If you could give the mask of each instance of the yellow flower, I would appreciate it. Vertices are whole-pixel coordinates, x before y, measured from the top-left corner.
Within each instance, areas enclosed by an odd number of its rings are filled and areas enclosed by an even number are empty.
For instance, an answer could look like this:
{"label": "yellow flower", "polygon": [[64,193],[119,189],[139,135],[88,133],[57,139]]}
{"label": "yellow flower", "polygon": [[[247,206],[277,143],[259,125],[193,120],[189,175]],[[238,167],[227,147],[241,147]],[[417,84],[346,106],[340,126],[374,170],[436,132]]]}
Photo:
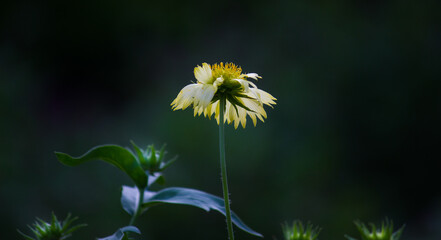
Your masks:
{"label": "yellow flower", "polygon": [[252,120],[255,127],[257,123],[257,118],[263,122],[267,116],[262,104],[270,106],[275,105],[275,98],[270,94],[260,89],[252,82],[246,79],[249,78],[256,80],[261,77],[255,73],[242,74],[242,69],[232,63],[221,63],[211,66],[205,62],[200,66],[195,67],[194,72],[197,83],[190,84],[186,86],[181,90],[176,98],[171,104],[173,110],[186,109],[188,106],[193,105],[195,116],[203,114],[209,118],[214,114],[219,125],[219,100],[224,97],[226,100],[224,119],[229,124],[233,122],[236,129],[240,123],[245,129],[247,114]]}

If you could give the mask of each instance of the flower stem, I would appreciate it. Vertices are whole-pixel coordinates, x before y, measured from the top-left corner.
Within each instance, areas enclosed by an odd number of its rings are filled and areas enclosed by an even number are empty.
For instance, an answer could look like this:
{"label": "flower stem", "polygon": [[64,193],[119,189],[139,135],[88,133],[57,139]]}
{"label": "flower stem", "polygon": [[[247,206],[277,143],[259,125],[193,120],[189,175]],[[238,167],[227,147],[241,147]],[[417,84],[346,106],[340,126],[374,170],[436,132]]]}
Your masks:
{"label": "flower stem", "polygon": [[139,200],[137,206],[137,208],[130,221],[129,225],[132,227],[136,219],[140,214],[141,213],[142,205],[144,197],[144,191],[145,189],[138,188],[139,194]]}
{"label": "flower stem", "polygon": [[229,236],[229,240],[234,240],[233,227],[232,225],[231,214],[229,196],[227,177],[226,163],[225,156],[225,145],[224,122],[224,114],[226,102],[226,98],[221,96],[220,101],[219,127],[219,140],[220,156],[220,160],[222,180],[223,193],[226,213],[226,219],[228,232]]}

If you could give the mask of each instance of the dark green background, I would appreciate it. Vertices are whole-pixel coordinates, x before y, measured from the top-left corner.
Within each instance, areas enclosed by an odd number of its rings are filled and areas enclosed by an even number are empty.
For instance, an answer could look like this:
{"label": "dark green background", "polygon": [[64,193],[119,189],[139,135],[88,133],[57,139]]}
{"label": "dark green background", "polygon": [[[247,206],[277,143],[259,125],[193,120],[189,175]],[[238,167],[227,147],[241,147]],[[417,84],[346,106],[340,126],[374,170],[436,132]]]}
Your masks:
{"label": "dark green background", "polygon": [[[131,184],[129,178],[115,168],[102,162],[88,163],[72,169],[57,162],[53,151],[61,151],[77,156],[96,145],[111,143],[128,146],[131,139],[141,145],[167,143],[168,157],[179,155],[179,159],[166,173],[167,185],[197,188],[221,196],[218,156],[218,130],[215,122],[201,117],[193,118],[192,110],[172,112],[170,104],[181,88],[194,80],[193,69],[197,64],[227,61],[241,65],[245,72],[258,72],[264,78],[257,82],[258,87],[273,94],[278,100],[274,109],[268,108],[268,119],[254,128],[250,123],[245,130],[227,126],[227,157],[232,207],[249,226],[265,235],[266,239],[281,238],[280,223],[296,219],[309,220],[323,228],[320,240],[343,239],[344,234],[357,235],[352,220],[378,222],[388,215],[398,225],[407,224],[403,239],[441,239],[440,149],[441,135],[440,59],[441,53],[440,4],[435,1],[285,1],[268,2],[146,1],[16,1],[2,4],[0,12],[0,235],[2,239],[18,239],[16,228],[23,230],[38,216],[47,220],[52,210],[62,218],[69,212],[90,225],[76,233],[72,239],[91,239],[108,235],[129,222],[129,216],[120,208],[120,184]],[[144,239],[226,239],[226,228],[222,215],[184,206],[161,206],[151,210],[137,222]],[[237,230],[237,239],[258,239]]]}

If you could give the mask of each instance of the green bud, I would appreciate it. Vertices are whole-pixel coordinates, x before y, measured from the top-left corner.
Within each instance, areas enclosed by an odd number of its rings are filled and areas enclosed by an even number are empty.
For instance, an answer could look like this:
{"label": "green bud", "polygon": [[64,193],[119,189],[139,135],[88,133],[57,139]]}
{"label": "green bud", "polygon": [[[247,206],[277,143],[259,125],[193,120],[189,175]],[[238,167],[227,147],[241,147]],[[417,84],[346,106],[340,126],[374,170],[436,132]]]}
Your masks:
{"label": "green bud", "polygon": [[[363,223],[357,219],[354,223],[356,226],[361,235],[361,239],[364,240],[399,240],[404,229],[405,225],[404,225],[399,229],[397,231],[393,232],[393,222],[388,220],[386,217],[386,220],[382,222],[381,227],[378,231],[376,227],[373,223],[369,223],[371,230]],[[356,239],[346,235],[345,237],[349,240],[358,240]]]}
{"label": "green bud", "polygon": [[302,222],[298,220],[294,221],[291,227],[288,223],[283,224],[282,227],[283,232],[285,240],[316,240],[321,230],[317,227],[313,227],[313,225],[309,223],[307,224],[305,228]]}
{"label": "green bud", "polygon": [[133,142],[131,142],[137,154],[138,159],[143,169],[151,174],[153,174],[156,172],[160,172],[162,171],[175,161],[177,157],[174,158],[166,162],[165,161],[164,157],[166,153],[165,150],[165,143],[162,148],[158,151],[154,148],[154,145],[149,145],[145,150],[141,149],[132,141]]}
{"label": "green bud", "polygon": [[60,222],[57,218],[53,212],[52,214],[52,218],[50,223],[37,218],[37,220],[32,226],[28,226],[33,233],[35,238],[33,238],[25,234],[18,230],[17,231],[27,240],[62,240],[67,238],[71,236],[73,232],[82,227],[87,226],[86,224],[81,224],[71,227],[69,226],[78,219],[77,217],[71,218],[71,214],[69,213],[64,221]]}

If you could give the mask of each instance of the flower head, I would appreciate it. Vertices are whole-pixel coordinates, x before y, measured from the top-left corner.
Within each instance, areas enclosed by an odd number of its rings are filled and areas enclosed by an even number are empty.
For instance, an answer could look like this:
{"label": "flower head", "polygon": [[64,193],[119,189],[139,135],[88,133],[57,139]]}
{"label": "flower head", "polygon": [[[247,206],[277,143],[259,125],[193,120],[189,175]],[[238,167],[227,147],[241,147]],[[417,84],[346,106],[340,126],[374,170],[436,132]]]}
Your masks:
{"label": "flower head", "polygon": [[267,116],[263,106],[264,104],[270,106],[275,105],[275,98],[270,94],[260,89],[252,82],[248,80],[249,78],[257,80],[261,77],[256,73],[243,74],[241,68],[231,63],[222,63],[211,65],[204,63],[200,66],[195,67],[194,72],[197,83],[189,84],[182,89],[176,98],[171,104],[173,110],[186,109],[188,106],[193,105],[195,116],[203,114],[209,118],[214,114],[219,125],[220,106],[219,101],[222,97],[226,99],[224,119],[228,124],[233,122],[236,129],[240,123],[244,129],[246,125],[246,117],[248,116],[252,119],[254,126],[257,124],[257,118],[263,122]]}

